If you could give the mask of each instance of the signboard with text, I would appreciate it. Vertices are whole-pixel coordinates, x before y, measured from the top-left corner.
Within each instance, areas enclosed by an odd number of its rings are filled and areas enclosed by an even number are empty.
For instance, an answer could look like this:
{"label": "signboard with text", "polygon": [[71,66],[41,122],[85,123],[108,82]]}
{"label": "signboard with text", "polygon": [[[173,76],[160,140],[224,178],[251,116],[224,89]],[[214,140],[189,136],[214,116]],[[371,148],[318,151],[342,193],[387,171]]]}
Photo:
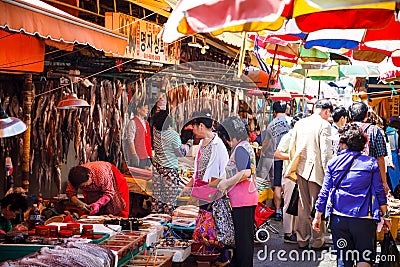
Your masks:
{"label": "signboard with text", "polygon": [[180,45],[178,41],[171,44],[167,44],[163,42],[161,37],[159,34],[162,28],[161,26],[153,22],[144,21],[131,16],[120,13],[113,13],[107,12],[106,14],[105,27],[114,30],[128,37],[128,42],[124,57],[166,64],[179,64],[180,52]]}
{"label": "signboard with text", "polygon": [[389,97],[388,101],[390,113],[390,116],[399,116],[400,114],[400,96],[394,96],[390,98]]}

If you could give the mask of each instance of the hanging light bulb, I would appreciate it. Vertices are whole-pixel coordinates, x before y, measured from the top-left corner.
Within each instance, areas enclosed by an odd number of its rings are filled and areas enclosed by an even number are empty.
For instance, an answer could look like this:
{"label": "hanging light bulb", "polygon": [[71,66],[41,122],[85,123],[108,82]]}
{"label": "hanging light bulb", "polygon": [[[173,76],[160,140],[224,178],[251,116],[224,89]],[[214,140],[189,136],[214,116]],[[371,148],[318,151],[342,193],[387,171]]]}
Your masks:
{"label": "hanging light bulb", "polygon": [[206,53],[206,49],[207,48],[203,47],[201,49],[201,54],[205,54]]}
{"label": "hanging light bulb", "polygon": [[[77,98],[76,94],[70,93],[68,93],[65,98],[58,103],[57,106],[58,109],[74,109],[81,108],[90,107],[90,106],[86,100]],[[73,81],[70,77],[71,91],[72,93],[73,91]]]}
{"label": "hanging light bulb", "polygon": [[24,132],[27,128],[27,125],[19,119],[14,117],[9,117],[5,111],[2,107],[1,100],[0,103],[0,138],[4,138],[14,136]]}
{"label": "hanging light bulb", "polygon": [[60,109],[74,109],[81,108],[90,107],[90,106],[86,100],[80,99],[74,94],[67,94],[66,97],[57,104],[57,108]]}

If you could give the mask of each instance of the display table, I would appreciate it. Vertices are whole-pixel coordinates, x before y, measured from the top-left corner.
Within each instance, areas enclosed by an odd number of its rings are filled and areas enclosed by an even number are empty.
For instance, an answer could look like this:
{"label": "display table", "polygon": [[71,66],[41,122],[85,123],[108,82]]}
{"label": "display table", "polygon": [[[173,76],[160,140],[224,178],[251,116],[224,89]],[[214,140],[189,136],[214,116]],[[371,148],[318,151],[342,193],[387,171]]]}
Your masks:
{"label": "display table", "polygon": [[149,180],[144,179],[140,176],[133,176],[124,174],[124,178],[125,178],[128,184],[129,192],[149,196],[152,194],[152,183],[151,179]]}
{"label": "display table", "polygon": [[392,235],[395,240],[396,240],[398,234],[400,219],[400,215],[392,215],[391,217],[390,215],[392,226],[391,224],[391,228],[390,230]]}
{"label": "display table", "polygon": [[[102,224],[92,224],[93,226],[93,230],[94,232],[105,233],[110,234],[108,235],[112,236],[121,231],[122,229],[123,228],[119,225],[108,225],[108,227],[107,227]],[[51,223],[47,225],[55,225],[60,227],[61,226],[65,226],[68,224],[66,223]],[[84,224],[80,224],[81,229],[79,230],[82,231],[82,225]]]}

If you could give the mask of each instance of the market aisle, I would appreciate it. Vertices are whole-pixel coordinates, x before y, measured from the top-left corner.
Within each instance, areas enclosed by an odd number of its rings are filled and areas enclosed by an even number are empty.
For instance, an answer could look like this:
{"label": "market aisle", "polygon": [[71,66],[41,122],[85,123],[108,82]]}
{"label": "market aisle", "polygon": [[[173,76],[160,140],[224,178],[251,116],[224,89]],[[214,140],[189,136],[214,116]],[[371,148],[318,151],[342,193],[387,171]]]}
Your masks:
{"label": "market aisle", "polygon": [[[274,234],[270,232],[270,240],[263,244],[255,244],[254,259],[254,266],[257,267],[274,266],[274,267],[278,266],[314,267],[318,266],[327,267],[336,266],[336,257],[329,253],[324,253],[321,257],[321,252],[316,252],[312,251],[311,254],[307,253],[302,250],[298,249],[297,244],[292,244],[284,243],[283,240],[282,222],[271,221],[272,226],[279,230],[280,234]],[[326,238],[327,241],[331,241],[331,235],[327,233]],[[307,260],[312,257],[311,261]],[[297,260],[290,260],[299,258]],[[267,254],[264,252],[267,251]],[[315,253],[315,256],[312,254]]]}
{"label": "market aisle", "polygon": [[[270,240],[264,244],[256,243],[254,253],[254,267],[282,267],[292,266],[301,267],[329,267],[336,266],[336,256],[328,252],[321,253],[323,252],[306,251],[298,249],[297,244],[289,244],[283,242],[282,222],[271,220],[271,225],[281,232],[278,234],[274,234],[270,232]],[[173,267],[196,267],[197,265],[193,257],[189,257],[184,263],[174,263]],[[332,242],[330,233],[325,235],[326,242]],[[380,251],[380,247],[378,244],[377,250],[378,254]],[[400,242],[397,242],[398,248],[400,251]],[[298,259],[299,260],[292,260],[290,259]],[[267,250],[267,256],[265,253]]]}

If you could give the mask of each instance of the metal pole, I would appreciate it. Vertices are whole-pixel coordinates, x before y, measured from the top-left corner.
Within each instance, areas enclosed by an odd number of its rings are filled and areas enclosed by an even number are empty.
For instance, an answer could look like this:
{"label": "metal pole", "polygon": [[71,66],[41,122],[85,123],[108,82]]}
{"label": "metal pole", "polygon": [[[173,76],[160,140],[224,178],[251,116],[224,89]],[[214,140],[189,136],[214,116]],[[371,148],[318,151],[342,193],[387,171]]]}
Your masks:
{"label": "metal pole", "polygon": [[271,70],[269,74],[267,86],[266,90],[267,92],[267,98],[269,95],[269,91],[271,76],[273,75],[273,71],[274,63],[276,57],[278,46],[276,43],[275,48],[273,58],[271,66]]}
{"label": "metal pole", "polygon": [[242,32],[242,45],[240,49],[239,60],[238,66],[238,70],[237,77],[240,78],[242,74],[243,70],[243,66],[245,55],[246,37],[247,33],[246,32]]}
{"label": "metal pole", "polygon": [[308,69],[306,69],[305,72],[304,80],[303,85],[302,100],[303,107],[302,112],[305,112],[306,105],[307,103],[305,95],[306,84],[306,80],[308,75]]}
{"label": "metal pole", "polygon": [[319,80],[318,87],[318,92],[317,99],[319,100],[320,99],[321,87],[321,80]]}

